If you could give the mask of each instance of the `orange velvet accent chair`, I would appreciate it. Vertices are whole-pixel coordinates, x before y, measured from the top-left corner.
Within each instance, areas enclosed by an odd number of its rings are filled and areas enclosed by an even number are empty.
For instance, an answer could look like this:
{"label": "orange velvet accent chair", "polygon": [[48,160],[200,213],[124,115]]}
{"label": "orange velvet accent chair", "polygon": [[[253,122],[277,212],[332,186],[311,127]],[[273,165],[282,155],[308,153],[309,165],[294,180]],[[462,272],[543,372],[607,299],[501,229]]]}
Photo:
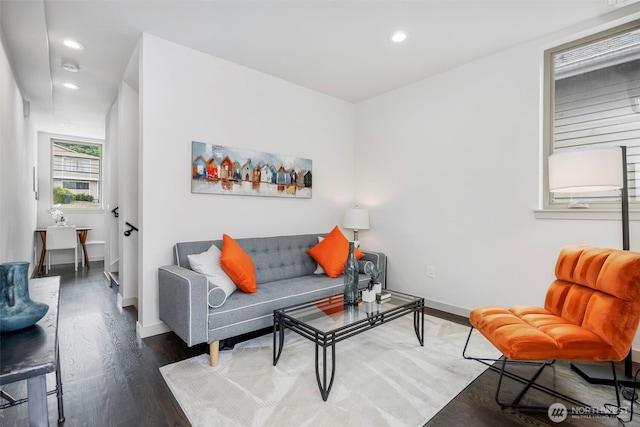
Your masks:
{"label": "orange velvet accent chair", "polygon": [[[640,253],[575,245],[563,248],[559,255],[555,270],[556,279],[550,284],[543,307],[529,306],[516,306],[508,309],[494,306],[477,308],[471,312],[469,318],[471,325],[485,337],[504,355],[503,363],[508,360],[521,361],[569,360],[578,361],[622,361],[629,353],[640,319]],[[519,406],[500,403],[497,390],[496,399],[502,407]]]}

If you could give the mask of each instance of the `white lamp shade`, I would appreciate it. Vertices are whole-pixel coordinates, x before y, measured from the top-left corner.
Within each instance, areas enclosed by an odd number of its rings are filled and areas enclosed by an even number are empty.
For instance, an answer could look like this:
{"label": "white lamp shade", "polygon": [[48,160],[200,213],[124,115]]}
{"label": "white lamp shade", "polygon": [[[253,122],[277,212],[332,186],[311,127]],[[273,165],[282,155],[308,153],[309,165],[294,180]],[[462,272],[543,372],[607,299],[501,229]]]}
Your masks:
{"label": "white lamp shade", "polygon": [[358,230],[365,230],[369,229],[369,219],[368,210],[364,209],[356,208],[351,208],[353,209],[348,209],[345,213],[343,221],[343,227],[347,229]]}
{"label": "white lamp shade", "polygon": [[596,149],[585,149],[561,152],[552,154],[548,159],[549,173],[549,191],[556,193],[573,193],[605,191],[623,188],[622,156],[620,146]]}

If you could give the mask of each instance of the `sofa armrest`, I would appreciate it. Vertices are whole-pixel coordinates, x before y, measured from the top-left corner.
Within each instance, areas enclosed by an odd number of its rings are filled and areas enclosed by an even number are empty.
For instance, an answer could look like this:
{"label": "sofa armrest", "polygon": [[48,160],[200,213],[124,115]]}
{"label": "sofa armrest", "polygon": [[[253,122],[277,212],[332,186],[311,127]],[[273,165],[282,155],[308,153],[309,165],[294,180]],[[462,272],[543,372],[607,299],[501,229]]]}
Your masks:
{"label": "sofa armrest", "polygon": [[166,324],[182,339],[190,346],[207,342],[208,332],[208,308],[207,299],[208,285],[206,276],[176,265],[167,265],[159,268],[158,273],[159,297],[159,318]]}
{"label": "sofa armrest", "polygon": [[381,252],[370,251],[359,249],[365,256],[357,261],[363,265],[364,262],[371,261],[377,267],[380,273],[379,281],[382,285],[383,289],[387,287],[386,278],[386,271],[387,259],[385,254]]}

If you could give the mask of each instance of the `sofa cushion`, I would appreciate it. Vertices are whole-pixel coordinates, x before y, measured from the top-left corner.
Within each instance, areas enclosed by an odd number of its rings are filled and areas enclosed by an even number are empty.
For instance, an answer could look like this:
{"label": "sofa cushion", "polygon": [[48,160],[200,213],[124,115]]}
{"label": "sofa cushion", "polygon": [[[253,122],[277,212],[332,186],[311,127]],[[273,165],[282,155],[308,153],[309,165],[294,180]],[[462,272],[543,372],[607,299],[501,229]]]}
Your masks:
{"label": "sofa cushion", "polygon": [[[338,276],[343,272],[345,262],[349,252],[349,242],[336,225],[331,232],[320,242],[310,249],[306,251],[323,269],[326,275],[334,278]],[[361,258],[365,255],[356,248],[354,252],[357,260]]]}
{"label": "sofa cushion", "polygon": [[[370,270],[367,270],[367,268],[371,268],[366,264],[374,265],[371,261],[358,259],[357,261],[359,265],[359,273],[362,274],[370,274]],[[320,264],[317,264],[316,270],[315,270],[313,274],[320,275],[325,275],[325,271],[324,270]],[[325,237],[319,236],[318,237],[318,242],[322,242],[324,238]]]}
{"label": "sofa cushion", "polygon": [[[266,237],[238,238],[234,239],[250,257],[256,269],[256,280],[258,285],[268,282],[313,274],[318,264],[305,252],[318,243],[318,234],[307,234],[305,235],[294,235]],[[223,240],[207,240],[209,241],[185,242],[177,243],[174,247],[174,260],[177,265],[186,268],[190,268],[187,255],[205,251],[213,244],[221,249]]]}
{"label": "sofa cushion", "polygon": [[[317,267],[315,271],[314,270],[314,274],[319,274],[324,275],[325,273],[321,265],[317,263]],[[325,239],[323,238],[325,237],[320,236],[318,236],[318,243]]]}
{"label": "sofa cushion", "polygon": [[[223,307],[215,309],[209,309],[208,323],[210,336],[214,335],[233,336],[246,332],[246,323],[253,323],[252,330],[273,326],[273,310],[311,301],[343,293],[344,285],[343,278],[330,278],[312,274],[307,276],[282,280],[261,284],[258,292],[252,294],[236,293],[230,296]],[[365,288],[369,280],[368,276],[361,274],[359,278],[359,289]]]}
{"label": "sofa cushion", "polygon": [[207,300],[209,307],[213,308],[217,308],[222,306],[226,300],[228,296],[223,290],[222,288],[216,286],[209,283],[209,290],[207,296]]}
{"label": "sofa cushion", "polygon": [[192,270],[207,276],[209,289],[208,294],[208,302],[209,306],[214,308],[219,307],[226,301],[227,297],[238,288],[221,267],[220,262],[221,251],[213,244],[208,250],[199,254],[188,255],[189,262]]}
{"label": "sofa cushion", "polygon": [[237,242],[251,258],[256,268],[256,277],[258,285],[265,283],[312,274],[316,266],[315,261],[305,252],[317,243],[317,235],[297,235],[295,236],[261,237],[256,238],[236,239]]}
{"label": "sofa cushion", "polygon": [[224,270],[238,287],[244,292],[249,293],[255,293],[257,290],[255,267],[251,259],[243,249],[238,244],[235,240],[226,234],[223,234],[223,242],[220,260],[221,265]]}

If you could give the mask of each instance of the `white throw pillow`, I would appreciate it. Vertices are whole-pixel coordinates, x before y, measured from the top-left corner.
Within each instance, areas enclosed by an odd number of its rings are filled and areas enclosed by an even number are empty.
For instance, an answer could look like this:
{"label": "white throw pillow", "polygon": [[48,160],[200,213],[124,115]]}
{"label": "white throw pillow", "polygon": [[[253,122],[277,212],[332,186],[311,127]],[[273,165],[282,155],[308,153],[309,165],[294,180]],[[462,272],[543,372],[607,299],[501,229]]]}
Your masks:
{"label": "white throw pillow", "polygon": [[208,279],[209,289],[207,299],[210,307],[215,308],[222,306],[226,300],[228,296],[232,294],[237,288],[237,287],[220,265],[220,257],[221,251],[213,244],[207,251],[199,254],[188,255],[188,259],[192,270],[205,275]]}
{"label": "white throw pillow", "polygon": [[[325,273],[324,269],[319,265],[321,264],[317,264],[317,267],[315,271],[314,270],[314,274],[320,275],[321,274],[325,274]],[[322,242],[324,239],[324,237],[318,236],[318,243]]]}

